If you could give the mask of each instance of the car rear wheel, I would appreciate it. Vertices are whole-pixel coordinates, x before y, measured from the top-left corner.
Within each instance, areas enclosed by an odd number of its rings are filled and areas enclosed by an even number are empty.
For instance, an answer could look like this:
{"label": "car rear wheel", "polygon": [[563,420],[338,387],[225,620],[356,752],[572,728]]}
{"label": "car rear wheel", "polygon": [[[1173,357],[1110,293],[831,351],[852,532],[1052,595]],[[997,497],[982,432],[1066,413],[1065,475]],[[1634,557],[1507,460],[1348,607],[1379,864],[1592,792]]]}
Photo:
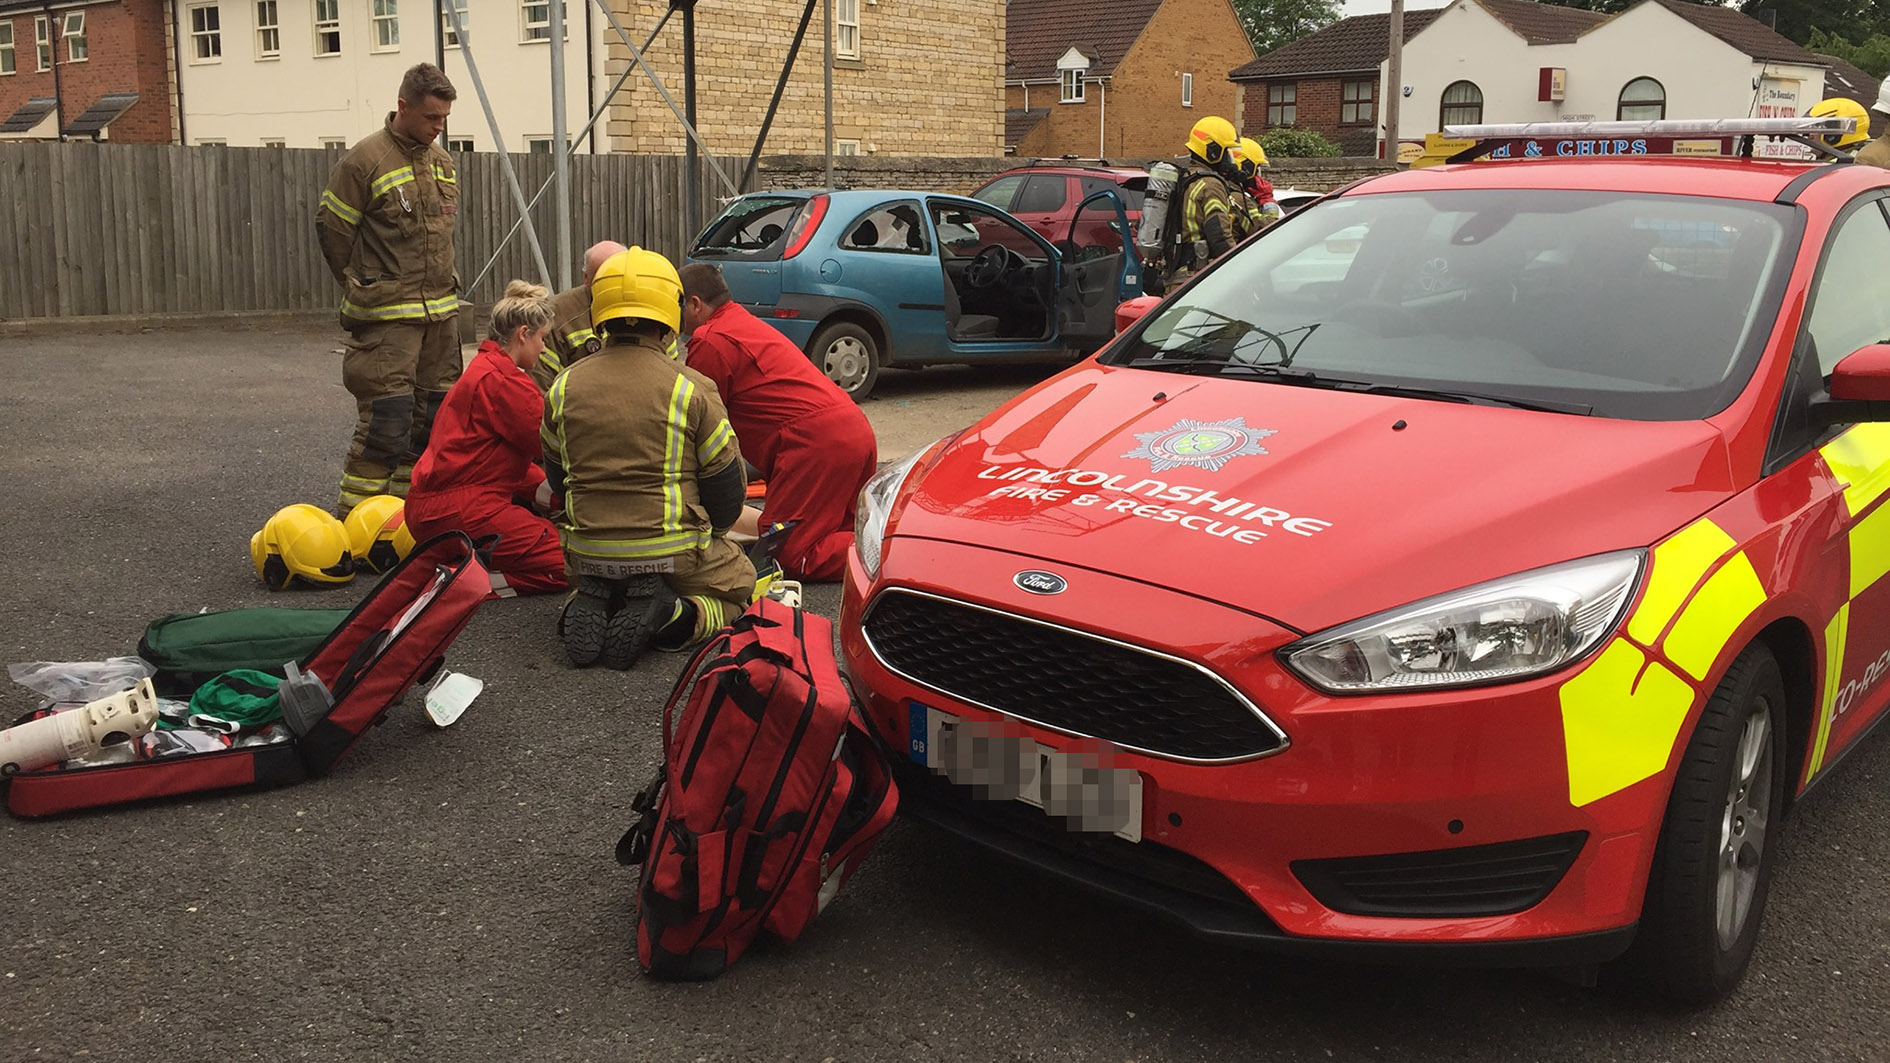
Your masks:
{"label": "car rear wheel", "polygon": [[1754,644],[1736,660],[1705,706],[1679,767],[1655,855],[1636,943],[1620,963],[1632,981],[1685,1004],[1707,1004],[1729,993],[1743,977],[1755,946],[1772,870],[1785,789],[1785,697],[1778,664],[1766,646]]}
{"label": "car rear wheel", "polygon": [[876,382],[879,370],[879,351],[873,336],[865,328],[850,322],[835,322],[824,326],[816,332],[808,346],[809,356],[824,374],[858,403],[870,394]]}

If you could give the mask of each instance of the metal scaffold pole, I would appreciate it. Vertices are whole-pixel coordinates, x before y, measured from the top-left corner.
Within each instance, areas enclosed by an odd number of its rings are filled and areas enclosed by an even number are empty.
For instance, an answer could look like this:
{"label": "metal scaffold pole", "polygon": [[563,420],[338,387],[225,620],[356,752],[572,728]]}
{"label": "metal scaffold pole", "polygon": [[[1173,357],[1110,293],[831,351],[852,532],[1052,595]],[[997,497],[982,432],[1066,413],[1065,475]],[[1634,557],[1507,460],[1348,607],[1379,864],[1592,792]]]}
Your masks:
{"label": "metal scaffold pole", "polygon": [[549,0],[549,42],[554,171],[556,227],[557,292],[571,288],[572,237],[569,168],[569,143],[566,112],[564,0]]}
{"label": "metal scaffold pole", "polygon": [[520,218],[539,271],[541,282],[549,286],[552,280],[535,228],[530,218],[530,208],[504,145],[504,140],[485,87],[479,75],[471,40],[462,24],[456,4],[449,2],[442,6],[452,24],[455,37],[459,40],[462,53],[486,118],[500,160],[502,172],[520,213]]}

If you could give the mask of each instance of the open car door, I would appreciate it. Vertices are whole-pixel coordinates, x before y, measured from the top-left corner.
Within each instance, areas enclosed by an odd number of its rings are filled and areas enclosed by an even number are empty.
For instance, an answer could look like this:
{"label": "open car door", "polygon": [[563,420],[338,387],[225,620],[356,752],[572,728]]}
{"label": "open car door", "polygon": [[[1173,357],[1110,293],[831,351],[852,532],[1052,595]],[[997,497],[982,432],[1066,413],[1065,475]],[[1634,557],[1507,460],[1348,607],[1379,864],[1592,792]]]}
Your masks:
{"label": "open car door", "polygon": [[1059,338],[1065,345],[1086,352],[1098,348],[1115,334],[1114,311],[1118,304],[1141,294],[1141,264],[1135,252],[1124,202],[1114,190],[1102,189],[1087,196],[1073,213],[1067,237],[1057,245],[1062,258],[1057,297]]}

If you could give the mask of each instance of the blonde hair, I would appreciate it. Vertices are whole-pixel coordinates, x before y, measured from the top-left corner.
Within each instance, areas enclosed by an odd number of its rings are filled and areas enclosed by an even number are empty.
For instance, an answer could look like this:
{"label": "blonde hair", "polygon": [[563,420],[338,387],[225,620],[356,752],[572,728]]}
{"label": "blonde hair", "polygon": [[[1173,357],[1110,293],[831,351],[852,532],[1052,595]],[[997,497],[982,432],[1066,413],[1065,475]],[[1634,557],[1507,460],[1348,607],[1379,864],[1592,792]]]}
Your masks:
{"label": "blonde hair", "polygon": [[503,296],[491,309],[488,338],[495,342],[505,342],[521,325],[536,330],[551,324],[553,311],[547,288],[521,280],[510,281]]}

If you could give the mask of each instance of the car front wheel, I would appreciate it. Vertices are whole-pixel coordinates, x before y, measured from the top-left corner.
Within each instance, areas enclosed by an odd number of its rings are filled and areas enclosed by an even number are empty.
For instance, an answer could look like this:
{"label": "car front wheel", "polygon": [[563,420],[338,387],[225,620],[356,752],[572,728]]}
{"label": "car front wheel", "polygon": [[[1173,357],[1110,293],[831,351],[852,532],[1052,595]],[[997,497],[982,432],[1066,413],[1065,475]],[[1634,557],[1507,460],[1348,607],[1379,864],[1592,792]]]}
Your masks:
{"label": "car front wheel", "polygon": [[873,337],[865,328],[850,322],[836,322],[824,326],[816,332],[808,346],[809,356],[824,374],[858,403],[870,394],[876,382],[879,370],[879,350]]}
{"label": "car front wheel", "polygon": [[1634,945],[1621,962],[1633,981],[1684,1004],[1707,1004],[1729,993],[1743,977],[1755,947],[1771,875],[1785,785],[1785,697],[1778,663],[1766,647],[1755,643],[1737,658],[1707,703],[1681,761],[1654,858],[1640,927]]}

